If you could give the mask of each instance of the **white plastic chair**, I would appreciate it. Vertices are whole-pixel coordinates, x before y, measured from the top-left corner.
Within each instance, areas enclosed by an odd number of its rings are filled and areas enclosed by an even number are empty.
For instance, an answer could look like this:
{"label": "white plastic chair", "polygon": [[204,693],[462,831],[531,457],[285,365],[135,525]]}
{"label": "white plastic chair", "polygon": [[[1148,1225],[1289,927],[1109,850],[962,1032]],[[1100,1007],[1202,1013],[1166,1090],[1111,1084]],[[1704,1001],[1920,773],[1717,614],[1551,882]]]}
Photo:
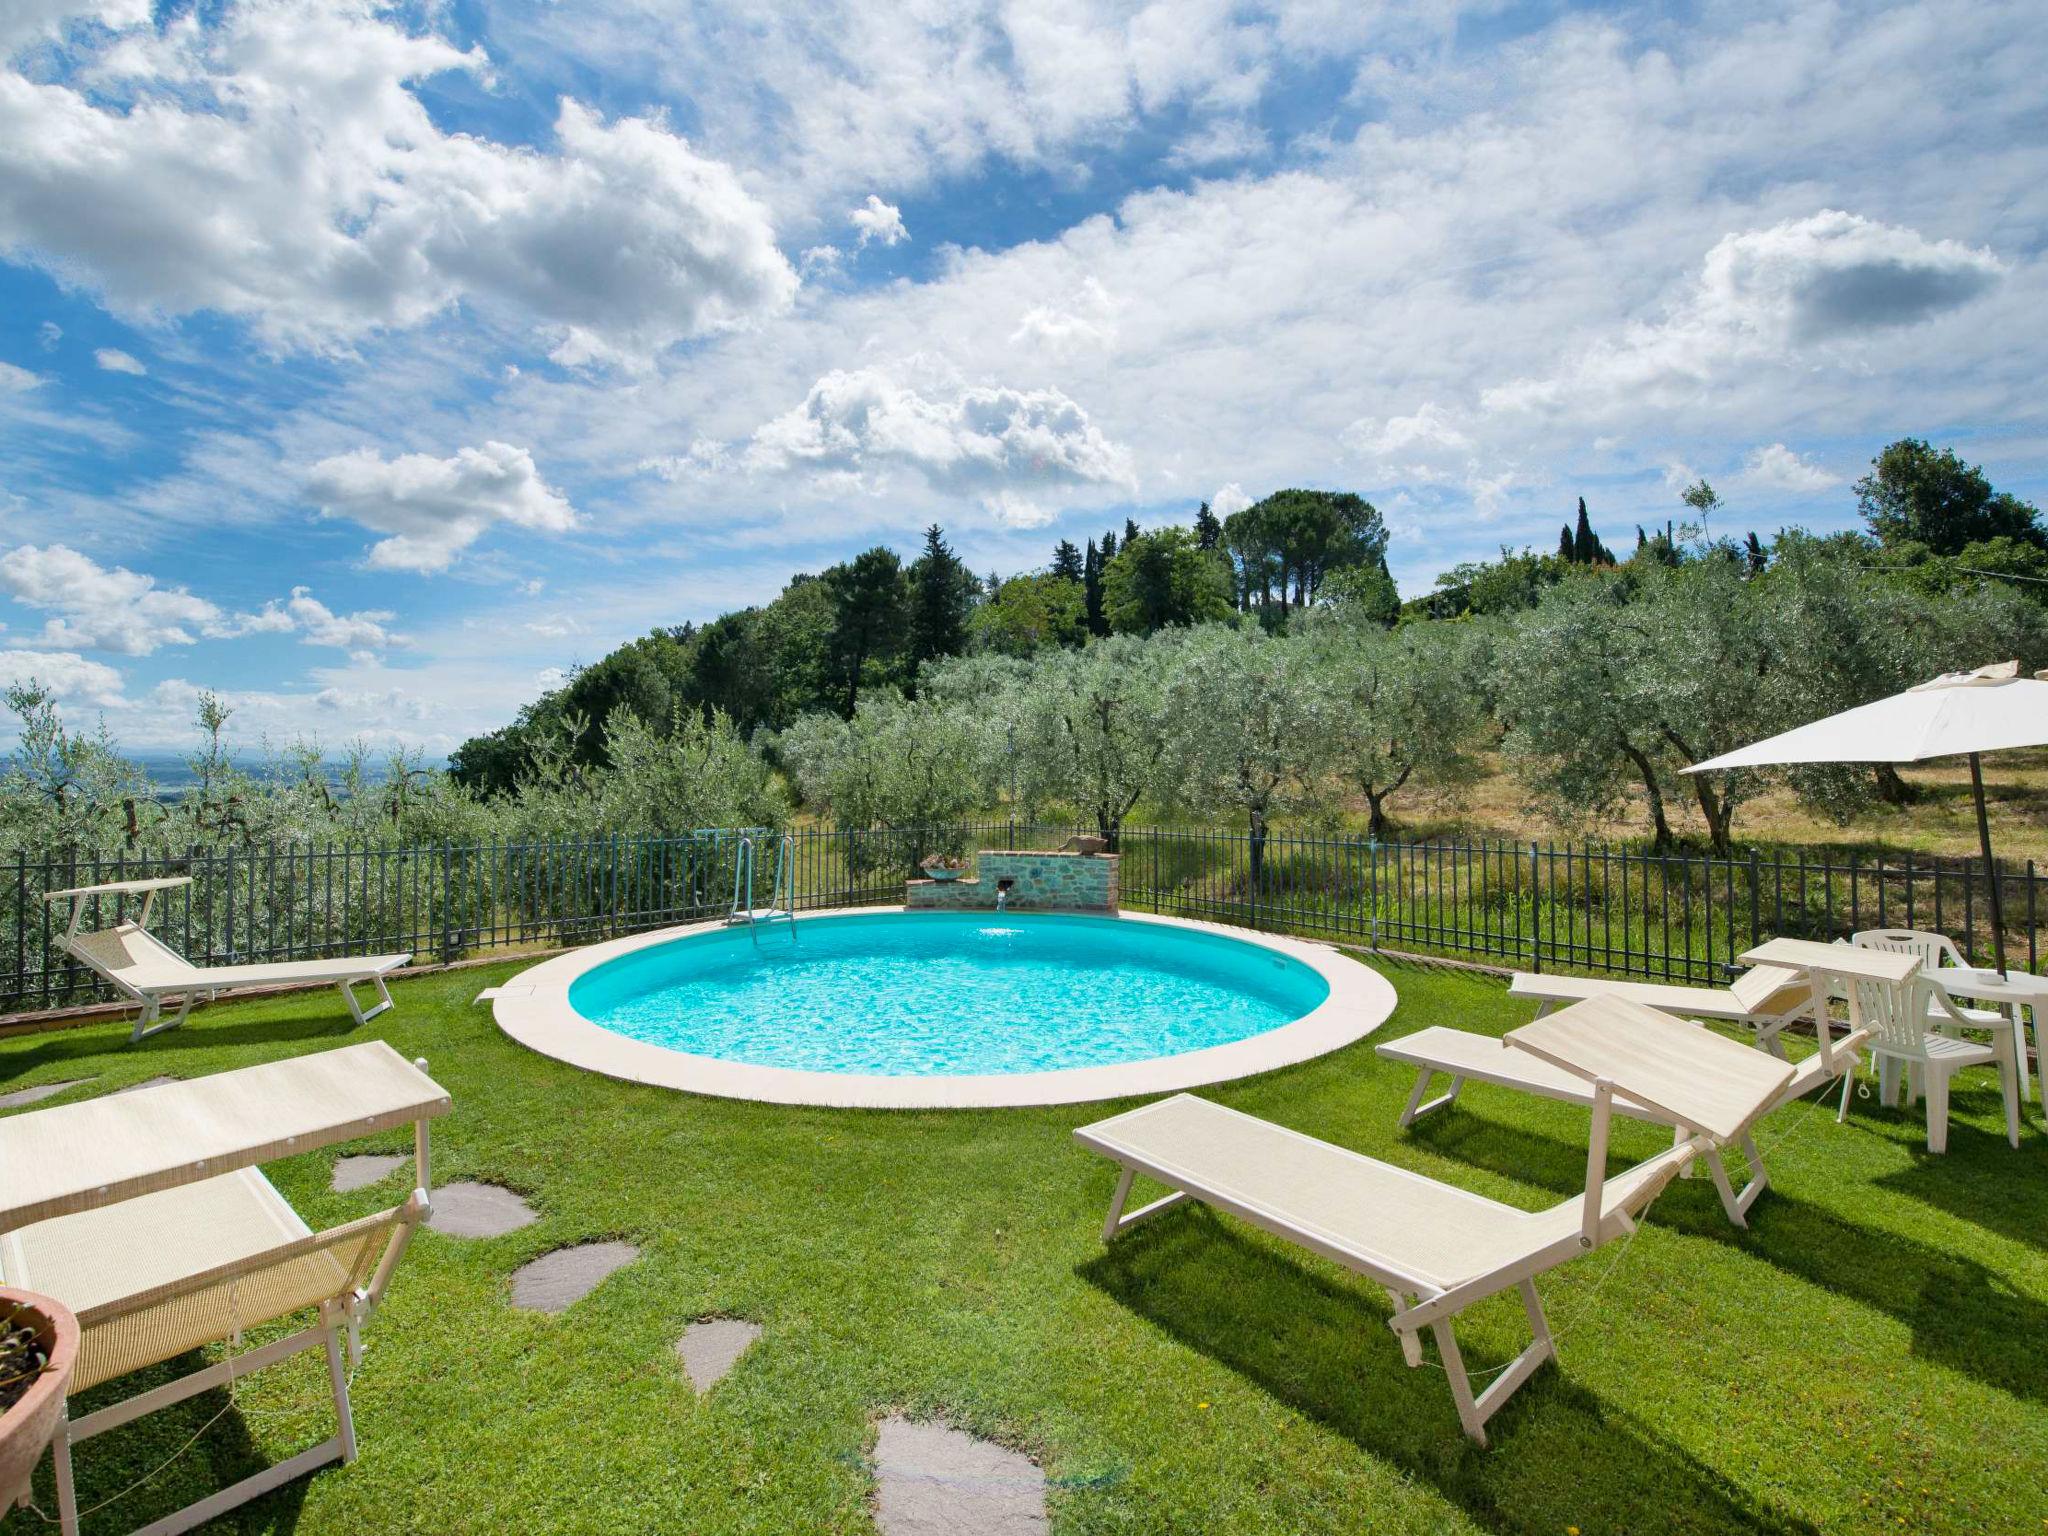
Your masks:
{"label": "white plastic chair", "polygon": [[[1869,1046],[1878,1067],[1880,1101],[1889,1104],[1894,1100],[1901,1063],[1905,1066],[1909,1102],[1925,1091],[1928,1151],[1943,1154],[1947,1145],[1950,1079],[1963,1067],[1995,1064],[2000,1075],[2006,1111],[2008,1142],[2017,1149],[2019,1142],[2019,1090],[2009,1038],[2004,1049],[1927,1029],[1930,1017],[1943,1017],[1956,1028],[1986,1027],[1957,1009],[1935,981],[1922,971],[1900,984],[1861,977],[1846,977],[1852,1028],[1870,1030]],[[1838,1118],[1846,1120],[1849,1100],[1845,1092]]]}
{"label": "white plastic chair", "polygon": [[[1939,972],[1946,968],[1968,969],[1968,963],[1948,936],[1930,931],[1903,929],[1874,929],[1855,932],[1852,941],[1856,947],[1895,953],[1911,954],[1921,959],[1923,972],[1946,994]],[[2024,1044],[2023,1025],[2017,1003],[2002,1012],[1977,1008],[1954,1008],[1975,1028],[2006,1034],[2017,1061]],[[1943,1033],[1951,1033],[1955,1022],[1937,1008],[1930,1013],[1929,1024]],[[2031,1075],[2020,1072],[2022,1099],[2032,1099]]]}

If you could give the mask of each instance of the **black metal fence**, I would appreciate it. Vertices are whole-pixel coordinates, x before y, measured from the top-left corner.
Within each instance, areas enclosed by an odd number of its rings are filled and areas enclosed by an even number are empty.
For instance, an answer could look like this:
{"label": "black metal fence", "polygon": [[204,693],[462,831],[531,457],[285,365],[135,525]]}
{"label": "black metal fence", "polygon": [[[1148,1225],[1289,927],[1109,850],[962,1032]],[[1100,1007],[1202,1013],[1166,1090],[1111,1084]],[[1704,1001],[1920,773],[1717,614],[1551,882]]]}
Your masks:
{"label": "black metal fence", "polygon": [[[424,962],[557,947],[726,914],[737,900],[765,910],[776,898],[777,862],[797,910],[900,902],[903,881],[926,852],[1058,846],[1073,829],[988,820],[936,828],[768,833],[721,829],[671,837],[377,848],[287,846],[195,849],[108,858],[16,854],[0,866],[0,1015],[86,1003],[112,995],[59,949],[65,907],[44,902],[49,890],[169,874],[190,875],[192,884],[159,895],[151,930],[199,965],[405,951]],[[1588,971],[1691,982],[1724,981],[1741,950],[1775,934],[1834,939],[1866,927],[1918,927],[1947,933],[1974,960],[1990,957],[1987,884],[1981,861],[1905,855],[1883,861],[1836,853],[1654,854],[1639,849],[1484,841],[1376,842],[1364,838],[1132,827],[1122,834],[1121,894],[1124,907],[1530,969]],[[2037,969],[2041,882],[2032,863],[2001,869],[2009,964]],[[114,921],[112,900],[88,901],[83,927]]]}

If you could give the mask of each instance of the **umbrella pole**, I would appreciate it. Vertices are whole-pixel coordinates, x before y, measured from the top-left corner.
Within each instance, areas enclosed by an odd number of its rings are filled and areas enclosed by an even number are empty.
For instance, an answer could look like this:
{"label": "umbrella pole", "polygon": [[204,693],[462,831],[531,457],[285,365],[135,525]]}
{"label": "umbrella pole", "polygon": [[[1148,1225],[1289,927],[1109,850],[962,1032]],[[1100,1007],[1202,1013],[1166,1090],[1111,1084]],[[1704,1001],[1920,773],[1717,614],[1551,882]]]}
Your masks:
{"label": "umbrella pole", "polygon": [[1989,901],[1996,969],[2002,975],[2006,970],[2006,963],[2001,889],[1993,856],[1981,769],[1981,755],[1972,752],[1969,756],[1973,796],[1981,851],[1989,882]]}

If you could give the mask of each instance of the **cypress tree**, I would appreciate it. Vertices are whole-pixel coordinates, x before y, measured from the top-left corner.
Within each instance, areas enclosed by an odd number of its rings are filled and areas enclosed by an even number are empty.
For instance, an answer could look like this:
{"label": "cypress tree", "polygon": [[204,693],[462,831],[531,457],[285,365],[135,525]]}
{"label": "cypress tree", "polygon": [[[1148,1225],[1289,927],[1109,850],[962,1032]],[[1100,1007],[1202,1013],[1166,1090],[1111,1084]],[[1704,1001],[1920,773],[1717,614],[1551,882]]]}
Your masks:
{"label": "cypress tree", "polygon": [[1590,565],[1597,563],[1600,546],[1596,536],[1591,529],[1585,500],[1581,496],[1578,500],[1576,526],[1573,536],[1573,558],[1576,563]]}
{"label": "cypress tree", "polygon": [[1052,575],[1059,578],[1077,581],[1083,580],[1084,568],[1082,553],[1068,540],[1062,539],[1057,543],[1050,569]]}
{"label": "cypress tree", "polygon": [[1140,531],[1134,519],[1127,518],[1123,538],[1123,546],[1127,547],[1136,542],[1139,537]]}
{"label": "cypress tree", "polygon": [[1211,510],[1208,502],[1204,501],[1200,505],[1194,524],[1198,547],[1205,551],[1215,550],[1219,546],[1222,536],[1222,525]]}
{"label": "cypress tree", "polygon": [[910,610],[907,624],[911,681],[926,662],[961,653],[966,645],[968,617],[972,606],[974,579],[944,540],[941,527],[935,523],[926,530],[924,552],[910,569]]}
{"label": "cypress tree", "polygon": [[1105,533],[1100,544],[1100,565],[1105,567],[1114,558],[1118,548],[1118,542],[1116,532],[1112,530]]}
{"label": "cypress tree", "polygon": [[1101,577],[1102,559],[1095,543],[1091,540],[1087,544],[1084,559],[1083,587],[1085,619],[1090,633],[1099,636],[1108,634],[1108,627],[1103,614]]}
{"label": "cypress tree", "polygon": [[1577,558],[1572,529],[1569,524],[1561,525],[1558,553],[1558,558],[1567,563],[1575,563]]}

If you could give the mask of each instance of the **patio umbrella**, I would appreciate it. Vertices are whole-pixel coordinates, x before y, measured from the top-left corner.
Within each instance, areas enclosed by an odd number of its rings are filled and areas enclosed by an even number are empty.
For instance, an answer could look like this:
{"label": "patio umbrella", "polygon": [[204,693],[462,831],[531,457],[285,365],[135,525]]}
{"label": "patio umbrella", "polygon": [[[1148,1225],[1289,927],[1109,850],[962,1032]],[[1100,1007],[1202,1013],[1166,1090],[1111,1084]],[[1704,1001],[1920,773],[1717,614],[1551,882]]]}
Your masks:
{"label": "patio umbrella", "polygon": [[1981,766],[1982,753],[2048,743],[2048,681],[2021,676],[2017,661],[1944,675],[1887,698],[1833,715],[1687,768],[1686,773],[1788,764],[1876,762],[1905,763],[1958,755],[1968,755],[1980,846],[1990,882],[1990,910],[1997,970],[2006,971],[2002,904],[1985,804]]}

